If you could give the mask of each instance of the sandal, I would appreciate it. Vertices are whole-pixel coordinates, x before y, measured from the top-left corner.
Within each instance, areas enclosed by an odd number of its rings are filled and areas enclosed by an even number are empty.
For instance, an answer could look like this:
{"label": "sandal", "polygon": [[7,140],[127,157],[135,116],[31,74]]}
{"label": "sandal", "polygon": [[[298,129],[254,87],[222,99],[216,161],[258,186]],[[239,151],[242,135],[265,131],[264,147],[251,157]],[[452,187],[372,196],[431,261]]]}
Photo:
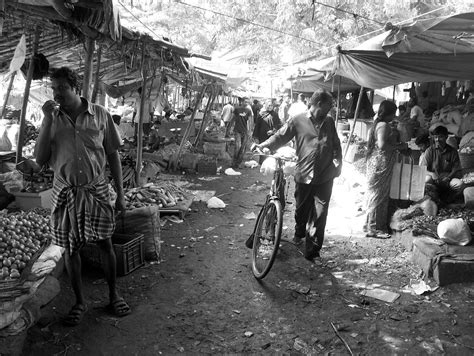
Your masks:
{"label": "sandal", "polygon": [[391,238],[391,234],[385,232],[379,231],[375,232],[373,231],[366,233],[365,237],[372,238],[383,239],[387,239]]}
{"label": "sandal", "polygon": [[125,316],[131,313],[131,309],[129,305],[127,304],[123,298],[118,298],[107,305],[106,310],[110,313],[114,315],[114,316],[121,317]]}
{"label": "sandal", "polygon": [[80,324],[84,316],[87,311],[87,306],[83,304],[76,304],[71,308],[69,312],[64,318],[63,323],[68,326],[76,326]]}

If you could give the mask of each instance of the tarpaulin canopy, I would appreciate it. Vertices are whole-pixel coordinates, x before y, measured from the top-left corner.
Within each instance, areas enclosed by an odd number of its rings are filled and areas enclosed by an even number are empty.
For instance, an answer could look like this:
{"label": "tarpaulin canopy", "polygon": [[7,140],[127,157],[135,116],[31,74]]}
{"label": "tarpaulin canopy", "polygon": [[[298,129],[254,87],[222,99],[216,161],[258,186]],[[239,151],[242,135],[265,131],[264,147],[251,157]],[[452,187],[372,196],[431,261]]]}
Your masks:
{"label": "tarpaulin canopy", "polygon": [[340,50],[333,63],[326,66],[332,68],[332,73],[348,78],[362,86],[370,88],[381,88],[397,84],[415,81],[424,82],[474,79],[474,41],[472,35],[474,31],[474,13],[464,13],[456,15],[418,21],[410,25],[395,27],[373,38],[350,50]]}
{"label": "tarpaulin canopy", "polygon": [[360,88],[360,85],[350,79],[337,75],[329,76],[328,73],[331,73],[335,64],[336,56],[323,59],[306,62],[303,66],[300,65],[298,69],[299,73],[288,78],[292,84],[292,89],[294,92],[311,93],[319,89],[324,89],[331,92],[336,92],[339,88],[341,92],[347,92],[356,90]]}
{"label": "tarpaulin canopy", "polygon": [[[134,75],[136,80],[141,78],[140,65],[140,54],[144,48],[146,58],[150,69],[157,68],[161,69],[166,68],[186,76],[188,72],[188,65],[182,59],[196,55],[164,38],[158,38],[132,30],[122,25],[118,10],[111,0],[77,1],[19,0],[0,1],[0,10],[4,16],[0,31],[2,35],[0,42],[0,72],[7,71],[17,44],[24,33],[33,33],[38,26],[41,30],[38,52],[44,55],[49,62],[49,67],[54,69],[65,65],[83,74],[85,61],[84,44],[87,38],[92,38],[102,50],[99,78],[106,84],[111,85],[120,80],[128,80]],[[31,58],[31,49],[32,36],[28,36],[27,43],[26,57]],[[98,64],[95,56],[94,65]],[[113,71],[113,76],[107,75]]]}
{"label": "tarpaulin canopy", "polygon": [[188,59],[188,61],[200,76],[202,80],[220,85],[223,91],[228,92],[232,92],[238,89],[241,90],[246,90],[242,87],[243,83],[249,79],[249,77],[244,67],[235,63],[226,62],[225,60],[221,60],[213,56],[213,60],[211,61],[196,58]]}

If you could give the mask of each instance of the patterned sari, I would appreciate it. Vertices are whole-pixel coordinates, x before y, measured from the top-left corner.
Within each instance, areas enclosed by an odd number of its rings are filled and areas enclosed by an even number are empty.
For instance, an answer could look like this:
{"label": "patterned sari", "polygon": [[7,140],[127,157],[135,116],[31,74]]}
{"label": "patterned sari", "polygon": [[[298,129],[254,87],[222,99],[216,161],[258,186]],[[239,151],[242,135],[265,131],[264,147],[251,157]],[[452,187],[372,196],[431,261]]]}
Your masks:
{"label": "patterned sari", "polygon": [[380,231],[384,232],[388,232],[388,225],[389,195],[391,179],[393,168],[396,161],[396,154],[394,151],[388,152],[381,150],[376,146],[374,150],[367,159],[367,180],[368,180],[366,196],[366,208],[367,214],[366,229],[370,232]]}

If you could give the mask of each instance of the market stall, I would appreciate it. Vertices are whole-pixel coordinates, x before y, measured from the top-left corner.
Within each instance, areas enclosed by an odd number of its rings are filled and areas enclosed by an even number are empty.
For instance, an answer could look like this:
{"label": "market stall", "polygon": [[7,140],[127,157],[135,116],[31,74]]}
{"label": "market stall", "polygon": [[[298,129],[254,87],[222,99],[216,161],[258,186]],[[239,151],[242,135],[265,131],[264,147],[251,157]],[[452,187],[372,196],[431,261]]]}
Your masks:
{"label": "market stall", "polygon": [[[18,129],[12,135],[4,130],[3,135],[11,144],[6,151],[14,156],[8,165],[2,161],[2,209],[0,219],[0,310],[0,354],[19,354],[27,329],[38,320],[42,306],[49,302],[59,291],[59,284],[55,278],[62,273],[62,250],[50,245],[49,226],[49,213],[52,172],[33,165],[33,149],[38,127],[27,124],[30,118],[36,123],[36,114],[28,111],[32,97],[37,99],[38,91],[33,91],[35,81],[46,77],[50,68],[69,67],[79,72],[83,79],[82,95],[94,102],[105,104],[106,93],[117,95],[147,83],[151,88],[162,82],[166,71],[188,75],[188,66],[182,58],[195,55],[165,39],[158,39],[129,30],[120,24],[120,19],[112,1],[91,2],[76,2],[65,7],[52,6],[50,2],[12,1],[2,3],[2,12],[7,15],[3,20],[1,30],[5,35],[0,42],[0,71],[7,75],[8,88],[5,88],[2,118],[10,126],[15,119]],[[116,233],[112,239],[117,257],[118,275],[125,275],[142,266],[145,260],[159,260],[160,243],[159,208],[175,204],[184,197],[160,186],[159,195],[154,194],[154,200],[142,201],[140,206],[129,204],[125,219],[118,223]],[[141,171],[140,154],[125,157],[131,161],[123,167],[127,178]],[[96,248],[89,246],[84,249],[85,259],[90,258],[92,265],[100,265]],[[127,180],[130,201],[140,199],[143,195],[131,195],[138,180]],[[7,105],[18,101],[12,94],[22,89],[18,106],[13,110]],[[19,78],[25,79],[20,88],[14,86]],[[136,52],[143,54],[137,61]],[[141,143],[135,152],[141,152]],[[12,195],[16,200],[11,203]]]}
{"label": "market stall", "polygon": [[[427,132],[438,125],[446,126],[453,136],[457,136],[453,144],[458,144],[459,140],[464,144],[459,154],[464,175],[461,180],[467,187],[464,191],[464,200],[460,206],[462,219],[468,227],[472,220],[471,188],[473,167],[471,157],[472,143],[469,132],[459,135],[459,128],[468,115],[464,116],[467,88],[471,86],[471,81],[474,69],[474,45],[472,41],[474,13],[467,13],[453,16],[419,21],[413,24],[399,27],[387,26],[388,31],[365,42],[353,49],[347,50],[340,49],[336,57],[326,63],[326,71],[352,80],[364,88],[382,88],[408,82],[419,82],[421,87],[427,82],[440,82],[439,90],[433,100],[437,109],[424,119],[420,127]],[[455,253],[465,255],[462,263],[465,273],[458,273],[452,269],[459,261],[444,265],[449,271],[444,273],[450,276],[447,280],[443,278],[441,284],[471,280],[465,277],[472,274],[473,264],[472,251],[459,246]],[[414,262],[429,264],[436,258],[447,258],[452,251],[444,248],[442,255],[428,253],[426,245],[419,245]],[[434,232],[430,236],[441,240],[442,236],[439,230],[439,224],[453,214],[455,207],[448,207],[448,213],[439,215],[440,221],[436,221]],[[422,93],[413,86],[412,96]],[[452,244],[453,241],[445,241],[440,245]],[[453,275],[465,276],[459,279],[452,278]],[[471,234],[470,229],[465,229],[467,235]],[[420,215],[428,215],[422,209]]]}

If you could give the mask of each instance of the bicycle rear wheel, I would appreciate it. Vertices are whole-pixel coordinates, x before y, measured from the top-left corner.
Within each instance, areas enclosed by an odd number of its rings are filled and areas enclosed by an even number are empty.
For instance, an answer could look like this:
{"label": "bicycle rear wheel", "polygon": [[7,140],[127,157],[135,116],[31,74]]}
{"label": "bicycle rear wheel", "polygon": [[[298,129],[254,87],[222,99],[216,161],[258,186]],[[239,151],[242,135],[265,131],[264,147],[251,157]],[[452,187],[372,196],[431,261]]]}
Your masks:
{"label": "bicycle rear wheel", "polygon": [[255,233],[253,241],[252,260],[252,270],[255,278],[262,279],[268,274],[275,260],[281,238],[283,218],[283,213],[281,203],[276,199],[270,199],[263,208],[256,225]]}

